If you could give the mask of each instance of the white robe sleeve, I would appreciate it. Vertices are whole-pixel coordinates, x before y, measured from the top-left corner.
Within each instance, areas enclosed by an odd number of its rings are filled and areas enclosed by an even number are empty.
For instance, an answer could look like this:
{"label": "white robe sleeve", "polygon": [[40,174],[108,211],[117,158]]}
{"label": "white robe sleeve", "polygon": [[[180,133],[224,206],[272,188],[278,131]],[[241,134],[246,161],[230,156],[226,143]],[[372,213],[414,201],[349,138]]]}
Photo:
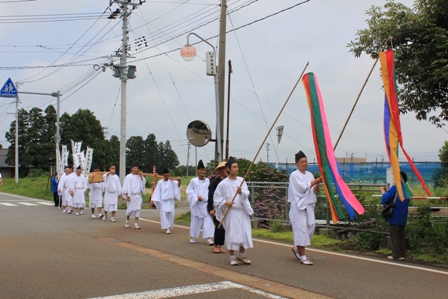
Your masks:
{"label": "white robe sleeve", "polygon": [[255,213],[254,212],[251,206],[249,199],[249,195],[250,193],[247,186],[246,182],[244,181],[242,185],[242,194],[241,192],[242,199],[242,203],[245,210],[248,215],[251,216]]}
{"label": "white robe sleeve", "polygon": [[198,201],[198,197],[195,191],[195,178],[191,179],[189,184],[186,190],[186,194],[188,202],[189,202],[190,206],[194,206]]}

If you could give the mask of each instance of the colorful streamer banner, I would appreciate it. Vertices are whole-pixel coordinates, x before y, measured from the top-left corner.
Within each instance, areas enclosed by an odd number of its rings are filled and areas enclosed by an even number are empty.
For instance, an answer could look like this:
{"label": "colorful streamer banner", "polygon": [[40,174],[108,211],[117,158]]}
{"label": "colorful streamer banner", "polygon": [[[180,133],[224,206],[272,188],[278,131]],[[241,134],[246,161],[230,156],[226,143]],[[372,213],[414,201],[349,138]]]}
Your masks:
{"label": "colorful streamer banner", "polygon": [[398,146],[400,146],[410,165],[429,197],[430,193],[421,175],[412,160],[403,147],[403,140],[401,130],[400,118],[399,116],[400,112],[398,103],[397,88],[395,80],[394,63],[394,53],[392,49],[385,52],[380,52],[381,71],[382,75],[385,92],[384,117],[383,125],[384,127],[384,135],[386,148],[394,179],[400,199],[403,201],[404,197],[400,174],[400,169],[398,153]]}
{"label": "colorful streamer banner", "polygon": [[323,181],[325,190],[331,210],[332,220],[334,223],[344,218],[344,214],[338,202],[335,197],[331,184],[333,184],[340,199],[352,220],[355,218],[355,211],[359,214],[363,214],[365,210],[341,177],[335,156],[328,125],[322,97],[316,76],[312,73],[307,73],[302,79],[307,94],[308,104],[310,109],[311,123],[316,155],[318,164]]}

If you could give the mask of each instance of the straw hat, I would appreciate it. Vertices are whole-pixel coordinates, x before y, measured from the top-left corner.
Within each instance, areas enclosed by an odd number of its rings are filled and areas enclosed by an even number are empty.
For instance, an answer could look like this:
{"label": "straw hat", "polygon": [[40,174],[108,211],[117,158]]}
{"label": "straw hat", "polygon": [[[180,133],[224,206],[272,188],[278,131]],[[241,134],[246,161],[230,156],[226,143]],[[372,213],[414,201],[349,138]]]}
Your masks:
{"label": "straw hat", "polygon": [[220,162],[216,168],[215,167],[214,172],[216,172],[221,168],[226,167],[226,161],[221,161],[223,162]]}

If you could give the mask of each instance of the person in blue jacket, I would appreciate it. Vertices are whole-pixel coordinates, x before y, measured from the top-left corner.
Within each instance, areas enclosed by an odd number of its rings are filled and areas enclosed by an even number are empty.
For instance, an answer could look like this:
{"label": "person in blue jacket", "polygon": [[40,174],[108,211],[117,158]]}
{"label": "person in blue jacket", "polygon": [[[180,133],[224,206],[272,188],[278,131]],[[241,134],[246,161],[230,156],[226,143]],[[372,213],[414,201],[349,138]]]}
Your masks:
{"label": "person in blue jacket", "polygon": [[402,179],[403,193],[405,197],[404,201],[401,201],[397,193],[397,186],[393,185],[388,191],[385,187],[381,187],[380,190],[382,194],[381,204],[385,204],[394,203],[395,195],[397,194],[394,209],[393,215],[390,217],[384,220],[389,223],[390,227],[390,234],[392,245],[392,255],[387,257],[388,259],[393,260],[404,260],[406,247],[405,226],[407,222],[408,211],[409,203],[409,199],[406,195],[404,188],[404,185],[407,181],[407,174],[401,171],[400,174]]}
{"label": "person in blue jacket", "polygon": [[54,201],[55,207],[60,207],[61,203],[59,199],[58,190],[58,181],[59,183],[58,175],[59,174],[55,173],[52,179],[52,190]]}

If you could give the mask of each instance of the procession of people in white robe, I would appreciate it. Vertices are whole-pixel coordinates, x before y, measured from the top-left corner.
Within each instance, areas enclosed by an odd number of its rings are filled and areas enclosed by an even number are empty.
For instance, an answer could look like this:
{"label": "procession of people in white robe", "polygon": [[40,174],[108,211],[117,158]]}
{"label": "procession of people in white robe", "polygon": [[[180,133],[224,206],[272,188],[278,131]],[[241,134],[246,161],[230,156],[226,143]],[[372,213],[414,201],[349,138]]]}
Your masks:
{"label": "procession of people in white robe", "polygon": [[[107,213],[112,213],[111,222],[116,222],[114,218],[115,213],[118,209],[118,201],[122,196],[127,203],[125,228],[129,228],[129,217],[135,218],[134,228],[140,229],[138,222],[141,212],[143,200],[142,195],[146,193],[146,180],[138,169],[138,165],[133,165],[130,173],[125,178],[121,187],[119,176],[115,174],[115,166],[108,172],[103,175],[104,182],[89,182],[87,177],[81,173],[80,167],[75,174],[68,167],[59,180],[58,191],[62,198],[63,213],[71,213],[73,208],[77,209],[76,215],[80,215],[86,204],[86,192],[89,188],[90,207],[92,211],[92,218],[96,218],[93,211],[94,207],[100,210],[104,206],[103,220],[107,220]],[[239,261],[245,264],[251,264],[244,254],[245,249],[253,248],[251,218],[254,213],[249,198],[250,193],[246,183],[243,178],[238,176],[238,166],[235,160],[230,160],[225,164],[230,174],[218,184],[213,196],[214,211],[216,218],[222,225],[225,230],[225,244],[230,253],[231,265],[237,265]],[[309,245],[315,228],[314,207],[316,203],[316,191],[321,180],[315,178],[310,172],[296,170],[290,174],[288,193],[288,201],[290,205],[289,217],[293,228],[294,244],[293,253],[305,264],[312,264],[304,254],[299,256],[295,246],[299,249]],[[215,229],[213,219],[208,210],[208,201],[210,180],[204,175],[205,168],[201,160],[198,166],[198,176],[191,179],[186,189],[186,194],[191,213],[190,236],[190,242],[194,243],[199,236],[202,228],[202,238],[207,240],[209,245],[213,245],[213,240]],[[161,227],[168,235],[174,226],[175,208],[175,200],[181,200],[181,178],[170,179],[168,169],[163,170],[163,179],[159,180],[151,196],[151,200],[159,211]],[[304,154],[300,152],[296,156],[299,160],[303,158]],[[235,258],[234,251],[239,250],[239,255]]]}

